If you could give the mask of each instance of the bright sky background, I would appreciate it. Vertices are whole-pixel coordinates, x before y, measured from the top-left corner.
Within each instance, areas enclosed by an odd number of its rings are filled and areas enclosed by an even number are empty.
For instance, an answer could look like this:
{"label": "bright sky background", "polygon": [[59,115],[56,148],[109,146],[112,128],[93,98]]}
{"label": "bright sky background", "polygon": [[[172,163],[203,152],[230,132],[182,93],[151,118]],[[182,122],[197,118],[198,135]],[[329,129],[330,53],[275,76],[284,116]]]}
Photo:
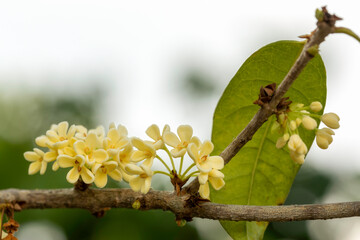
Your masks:
{"label": "bright sky background", "polygon": [[[145,136],[144,131],[151,123],[156,123],[161,127],[168,122],[174,130],[180,124],[189,124],[193,126],[196,134],[202,139],[210,138],[213,112],[217,101],[226,85],[247,57],[259,48],[271,42],[279,40],[298,40],[297,36],[308,33],[315,28],[314,10],[326,4],[329,10],[344,18],[339,24],[350,28],[360,34],[359,5],[357,1],[240,1],[236,0],[222,1],[196,1],[192,0],[172,1],[167,0],[139,1],[110,1],[72,0],[50,1],[46,0],[0,1],[0,78],[1,90],[15,94],[21,89],[33,89],[38,91],[81,92],[94,85],[104,85],[107,92],[106,102],[108,108],[103,110],[105,125],[113,121],[127,126],[131,135]],[[360,70],[359,66],[360,46],[355,40],[343,35],[331,35],[321,47],[321,52],[327,69],[328,81],[328,100],[325,112],[336,112],[341,118],[341,128],[337,130],[333,143],[326,152],[314,146],[307,158],[314,166],[342,173],[360,171],[359,133],[358,120],[360,116],[358,104],[360,83]],[[184,78],[182,71],[193,68],[202,72],[214,80],[219,88],[218,95],[209,100],[192,104],[180,94],[173,91],[183,91],[175,83]],[[95,79],[88,81],[93,76],[104,78],[99,82]]]}

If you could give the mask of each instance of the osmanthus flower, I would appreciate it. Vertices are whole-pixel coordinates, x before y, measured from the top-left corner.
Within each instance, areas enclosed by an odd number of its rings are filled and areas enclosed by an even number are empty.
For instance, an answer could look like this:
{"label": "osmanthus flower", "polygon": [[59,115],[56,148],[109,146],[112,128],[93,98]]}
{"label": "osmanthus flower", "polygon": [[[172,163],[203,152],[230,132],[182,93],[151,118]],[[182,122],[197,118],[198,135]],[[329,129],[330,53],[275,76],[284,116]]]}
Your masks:
{"label": "osmanthus flower", "polygon": [[45,144],[50,148],[56,149],[60,149],[65,147],[68,146],[72,146],[72,144],[77,140],[74,138],[75,132],[76,134],[76,129],[75,125],[71,125],[69,129],[69,123],[65,121],[64,121],[62,122],[61,122],[57,125],[52,125],[51,129],[46,132],[46,136],[50,141],[46,142]]}
{"label": "osmanthus flower", "polygon": [[114,156],[114,160],[118,163],[118,167],[117,168],[120,172],[122,176],[123,179],[127,182],[129,182],[130,176],[126,171],[125,168],[127,164],[133,163],[132,159],[131,161],[131,156],[134,151],[134,150],[131,144],[127,144],[124,149]]}
{"label": "osmanthus flower", "polygon": [[40,173],[42,176],[45,172],[47,168],[47,161],[44,160],[44,152],[41,150],[37,148],[34,148],[33,151],[28,151],[24,153],[24,158],[28,161],[32,163],[29,165],[28,174],[31,175],[35,174],[40,171]]}
{"label": "osmanthus flower", "polygon": [[92,166],[96,162],[101,163],[105,161],[109,158],[107,151],[104,150],[100,141],[95,133],[89,133],[84,141],[83,140],[79,140],[74,143],[74,149],[77,155],[81,155],[82,156],[86,159],[86,163],[90,166]]}
{"label": "osmanthus flower", "polygon": [[187,125],[180,125],[177,129],[178,136],[177,137],[175,133],[169,131],[164,134],[164,138],[163,139],[166,144],[174,148],[170,151],[173,157],[180,157],[184,156],[187,150],[188,145],[192,142],[196,141],[199,139],[193,137],[193,130],[191,126]]}
{"label": "osmanthus flower", "polygon": [[111,125],[106,137],[105,137],[103,141],[104,149],[107,150],[108,154],[111,156],[113,156],[119,153],[119,151],[125,147],[129,144],[129,139],[127,138],[127,134],[128,134],[127,130],[124,126],[120,125],[117,127],[119,128],[111,127]]}
{"label": "osmanthus flower", "polygon": [[130,186],[133,190],[134,191],[139,192],[139,191],[144,194],[145,194],[150,190],[153,173],[149,166],[143,164],[139,166],[138,166],[134,164],[127,164],[125,168],[128,173],[134,176],[130,176],[129,182]]}
{"label": "osmanthus flower", "polygon": [[161,135],[159,127],[155,124],[154,124],[147,128],[146,133],[150,138],[154,140],[154,142],[146,141],[145,142],[152,145],[156,150],[164,148],[164,135],[169,132],[170,132],[170,128],[169,125],[166,124],[163,129],[162,133]]}
{"label": "osmanthus flower", "polygon": [[85,164],[86,162],[85,157],[81,155],[77,155],[74,157],[69,156],[65,155],[59,155],[58,158],[58,163],[60,167],[65,168],[72,167],[72,168],[68,173],[66,177],[66,178],[68,182],[73,184],[77,182],[78,181],[80,176],[84,183],[89,184],[93,182],[95,178],[93,173],[87,168]]}
{"label": "osmanthus flower", "polygon": [[156,151],[154,147],[151,145],[146,143],[142,140],[138,138],[134,137],[131,141],[132,145],[138,149],[133,152],[131,156],[131,161],[135,162],[139,162],[140,161],[145,160],[142,165],[144,165],[150,168],[152,166],[153,162],[154,159],[156,155]]}
{"label": "osmanthus flower", "polygon": [[214,147],[213,143],[209,141],[204,141],[204,143],[199,146],[194,143],[190,143],[188,147],[187,146],[187,151],[189,155],[194,161],[194,162],[201,173],[207,173],[211,171],[212,169],[216,169],[218,170],[223,168],[224,166],[224,161],[222,157],[218,156],[209,156],[212,151],[213,151]]}
{"label": "osmanthus flower", "polygon": [[322,116],[321,115],[321,120],[324,124],[330,128],[334,129],[338,129],[340,127],[339,123],[340,119],[338,115],[334,113],[327,113]]}
{"label": "osmanthus flower", "polygon": [[224,176],[224,174],[216,169],[212,169],[210,172],[206,173],[200,172],[198,179],[200,184],[199,191],[200,196],[205,199],[209,199],[210,191],[208,182],[210,182],[210,183],[215,190],[219,190],[225,185],[225,181],[223,180]]}
{"label": "osmanthus flower", "polygon": [[122,180],[122,176],[121,172],[117,169],[118,165],[116,161],[109,160],[101,163],[95,163],[92,168],[92,172],[96,175],[95,176],[94,182],[97,187],[102,188],[106,186],[108,180],[108,176],[117,181],[121,181]]}

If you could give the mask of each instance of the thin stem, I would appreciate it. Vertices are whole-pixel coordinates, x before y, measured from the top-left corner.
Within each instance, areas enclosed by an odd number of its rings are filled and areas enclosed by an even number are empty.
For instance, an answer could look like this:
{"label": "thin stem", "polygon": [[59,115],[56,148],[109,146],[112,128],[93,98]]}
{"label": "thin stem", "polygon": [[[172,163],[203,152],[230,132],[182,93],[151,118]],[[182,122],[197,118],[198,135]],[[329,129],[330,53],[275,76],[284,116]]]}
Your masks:
{"label": "thin stem", "polygon": [[175,177],[171,174],[167,173],[163,171],[154,171],[154,174],[161,174],[169,176],[171,178]]}
{"label": "thin stem", "polygon": [[156,155],[156,158],[162,162],[165,167],[166,167],[169,172],[170,174],[171,172],[171,171],[169,167],[165,162],[160,156]]}
{"label": "thin stem", "polygon": [[189,179],[190,178],[194,176],[192,175],[195,175],[201,172],[199,171],[195,171],[189,174],[189,175],[184,178],[185,179]]}
{"label": "thin stem", "polygon": [[168,155],[170,159],[172,166],[172,167],[175,172],[175,166],[173,158],[170,152],[166,146],[165,145],[164,149]]}
{"label": "thin stem", "polygon": [[194,163],[190,165],[181,176],[181,179],[183,179],[183,178],[187,173],[190,169],[191,171],[191,168],[195,166],[197,164]]}
{"label": "thin stem", "polygon": [[183,155],[181,158],[179,172],[180,177],[181,175],[183,165],[183,161],[184,157]]}

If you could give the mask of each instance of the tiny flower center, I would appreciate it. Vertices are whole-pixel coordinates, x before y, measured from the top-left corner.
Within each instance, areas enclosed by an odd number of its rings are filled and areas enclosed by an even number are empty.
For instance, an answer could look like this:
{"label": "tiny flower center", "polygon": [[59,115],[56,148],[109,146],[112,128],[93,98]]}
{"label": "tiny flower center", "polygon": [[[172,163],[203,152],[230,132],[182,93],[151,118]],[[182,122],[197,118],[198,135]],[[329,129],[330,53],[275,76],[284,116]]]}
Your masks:
{"label": "tiny flower center", "polygon": [[107,173],[107,169],[103,166],[102,165],[101,170],[105,175]]}
{"label": "tiny flower center", "polygon": [[63,141],[66,140],[66,139],[67,138],[63,137],[58,138],[61,140],[59,141]]}
{"label": "tiny flower center", "polygon": [[84,151],[86,155],[90,155],[91,153],[90,149],[87,147],[86,148],[85,146]]}
{"label": "tiny flower center", "polygon": [[79,173],[80,173],[82,169],[79,165],[77,169]]}
{"label": "tiny flower center", "polygon": [[144,173],[143,173],[139,175],[141,178],[147,178],[147,175]]}
{"label": "tiny flower center", "polygon": [[208,157],[209,156],[205,155],[201,157],[199,163],[201,163],[205,162],[208,158]]}

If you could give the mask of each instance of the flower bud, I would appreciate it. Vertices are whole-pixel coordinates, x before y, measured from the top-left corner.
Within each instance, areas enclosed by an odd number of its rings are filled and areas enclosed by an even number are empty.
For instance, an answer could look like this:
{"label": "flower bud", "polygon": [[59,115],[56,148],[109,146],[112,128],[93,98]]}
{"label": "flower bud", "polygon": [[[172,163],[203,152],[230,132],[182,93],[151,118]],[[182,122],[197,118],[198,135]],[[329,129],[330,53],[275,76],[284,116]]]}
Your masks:
{"label": "flower bud", "polygon": [[312,102],[310,105],[310,107],[311,111],[316,112],[320,112],[318,111],[322,110],[322,104],[318,101],[314,101],[316,102]]}
{"label": "flower bud", "polygon": [[321,117],[321,121],[327,126],[333,129],[336,129],[340,127],[339,122],[340,119],[337,114],[333,113],[327,113],[322,116]]}
{"label": "flower bud", "polygon": [[299,164],[303,164],[304,162],[305,155],[303,154],[299,154],[295,152],[291,151],[290,152],[290,156],[294,162],[298,163]]}
{"label": "flower bud", "polygon": [[296,121],[292,120],[290,122],[290,128],[292,131],[296,130],[297,126]]}
{"label": "flower bud", "polygon": [[296,118],[296,122],[297,126],[301,126],[300,125],[302,122],[301,118]]}
{"label": "flower bud", "polygon": [[319,135],[317,135],[316,140],[317,145],[322,149],[327,149],[330,143],[329,143],[328,139],[323,136]]}
{"label": "flower bud", "polygon": [[284,147],[289,139],[289,134],[287,133],[286,132],[283,136],[279,137],[276,143],[276,148],[280,149],[280,148]]}
{"label": "flower bud", "polygon": [[140,209],[141,205],[140,201],[139,200],[135,200],[132,205],[133,208],[137,210]]}
{"label": "flower bud", "polygon": [[305,129],[309,130],[313,130],[317,127],[317,123],[314,119],[309,116],[304,116],[302,120],[302,123],[305,128]]}
{"label": "flower bud", "polygon": [[290,151],[295,152],[299,154],[306,154],[308,149],[307,148],[307,147],[300,137],[299,135],[295,134],[291,136],[288,143],[288,147]]}

